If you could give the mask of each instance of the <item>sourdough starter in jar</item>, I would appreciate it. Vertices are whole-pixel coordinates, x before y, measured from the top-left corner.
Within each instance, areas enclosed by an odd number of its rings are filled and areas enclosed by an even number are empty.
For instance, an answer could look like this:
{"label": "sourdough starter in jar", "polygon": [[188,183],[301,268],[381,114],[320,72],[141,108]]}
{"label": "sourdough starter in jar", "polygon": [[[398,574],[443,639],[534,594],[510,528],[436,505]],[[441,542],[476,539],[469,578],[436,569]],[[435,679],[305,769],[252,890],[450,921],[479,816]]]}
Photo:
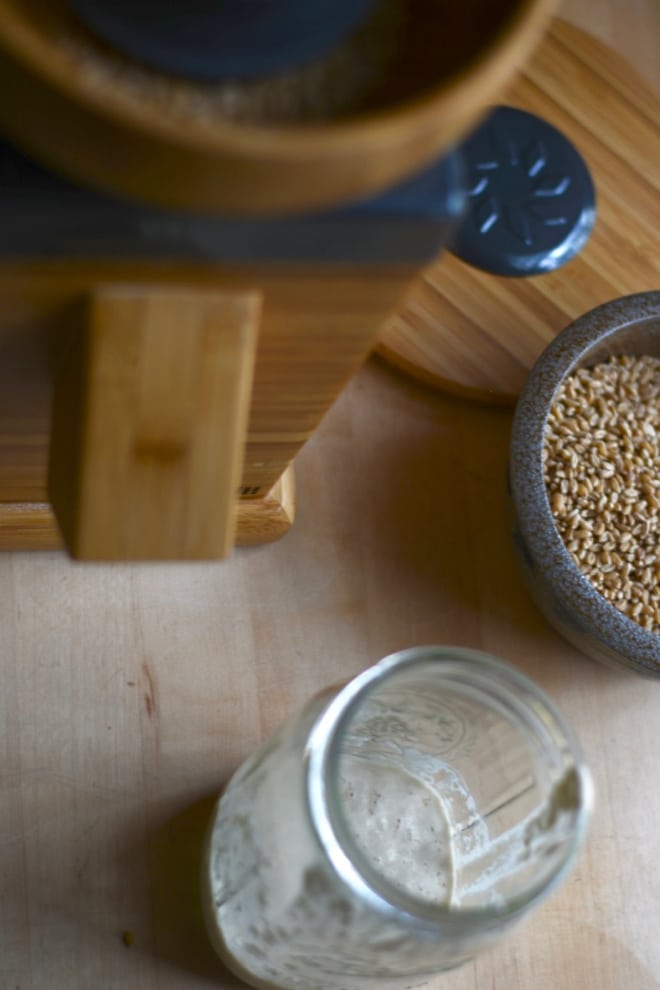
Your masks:
{"label": "sourdough starter in jar", "polygon": [[397,990],[423,985],[438,972],[460,965],[500,937],[558,881],[572,859],[584,829],[590,783],[545,698],[524,677],[493,660],[468,651],[430,648],[393,655],[337,691],[314,700],[238,770],[218,803],[209,831],[204,868],[204,905],[209,933],[219,954],[245,982],[267,990]]}
{"label": "sourdough starter in jar", "polygon": [[[341,886],[333,872],[297,829],[296,814],[286,815],[287,795],[276,793],[267,758],[236,790],[230,785],[222,801],[209,841],[208,887],[205,906],[209,929],[218,953],[237,974],[254,986],[290,990],[382,990],[416,986],[430,979],[432,972],[412,979],[404,974],[415,970],[420,945],[413,939],[407,945],[396,922],[380,915]],[[374,868],[406,894],[435,905],[448,905],[452,896],[453,868],[449,822],[440,798],[427,784],[393,765],[379,764],[354,755],[343,762],[340,786],[347,822],[354,840]],[[263,827],[262,811],[268,806],[288,824],[283,829]],[[396,949],[388,961],[388,947]]]}
{"label": "sourdough starter in jar", "polygon": [[437,792],[428,784],[400,767],[388,763],[379,764],[356,755],[342,761],[342,793],[344,813],[355,843],[372,867],[393,886],[422,901],[447,906],[451,903],[454,880],[453,854],[450,825],[445,808]]}

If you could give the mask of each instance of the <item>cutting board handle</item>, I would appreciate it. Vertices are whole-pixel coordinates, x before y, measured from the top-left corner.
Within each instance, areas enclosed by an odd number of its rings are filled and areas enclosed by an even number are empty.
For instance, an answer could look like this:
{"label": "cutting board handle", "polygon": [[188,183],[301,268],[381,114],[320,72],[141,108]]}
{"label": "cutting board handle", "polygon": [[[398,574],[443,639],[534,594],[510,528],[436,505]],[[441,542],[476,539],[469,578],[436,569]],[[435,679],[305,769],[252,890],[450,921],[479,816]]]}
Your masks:
{"label": "cutting board handle", "polygon": [[132,560],[209,559],[225,557],[233,545],[238,491],[248,416],[261,301],[259,293],[207,291],[187,286],[114,285],[96,287],[88,298],[83,326],[59,357],[55,377],[49,465],[49,495],[64,540],[73,557],[88,560]]}

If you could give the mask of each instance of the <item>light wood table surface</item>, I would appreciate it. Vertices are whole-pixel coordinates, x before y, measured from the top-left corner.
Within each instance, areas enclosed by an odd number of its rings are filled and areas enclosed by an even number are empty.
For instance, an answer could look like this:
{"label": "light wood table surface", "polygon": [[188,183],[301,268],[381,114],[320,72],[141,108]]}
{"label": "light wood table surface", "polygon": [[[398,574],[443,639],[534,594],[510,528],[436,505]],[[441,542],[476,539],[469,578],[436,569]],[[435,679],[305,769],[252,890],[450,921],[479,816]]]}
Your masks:
{"label": "light wood table surface", "polygon": [[[196,848],[213,797],[242,758],[317,689],[358,672],[392,650],[418,644],[450,643],[479,648],[508,659],[542,685],[563,709],[581,739],[595,779],[598,805],[586,849],[571,878],[520,930],[474,962],[431,983],[432,990],[654,990],[660,989],[660,684],[609,671],[577,654],[552,631],[529,602],[518,572],[507,528],[504,480],[511,412],[436,395],[373,360],[355,378],[297,461],[298,515],[294,528],[281,543],[240,552],[218,565],[136,566],[73,565],[63,554],[4,554],[0,561],[0,990],[196,990],[239,986],[213,957],[202,929],[197,902]],[[658,83],[659,0],[572,0],[560,13],[613,44]]]}

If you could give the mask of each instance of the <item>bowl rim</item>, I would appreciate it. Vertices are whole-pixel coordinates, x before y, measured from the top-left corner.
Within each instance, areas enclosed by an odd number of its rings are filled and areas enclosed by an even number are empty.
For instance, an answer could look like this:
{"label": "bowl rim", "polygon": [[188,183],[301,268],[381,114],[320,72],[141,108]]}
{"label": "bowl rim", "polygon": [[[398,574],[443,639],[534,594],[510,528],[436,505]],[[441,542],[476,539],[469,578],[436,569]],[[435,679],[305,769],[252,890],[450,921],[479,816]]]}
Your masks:
{"label": "bowl rim", "polygon": [[581,623],[606,651],[616,651],[622,658],[618,661],[641,672],[660,674],[660,635],[646,629],[620,611],[599,593],[573,560],[556,526],[543,476],[542,456],[544,435],[549,412],[557,392],[565,377],[600,343],[605,343],[621,331],[635,324],[657,320],[660,333],[660,291],[652,290],[616,298],[585,313],[564,329],[543,352],[533,367],[516,405],[511,433],[509,467],[509,480],[519,534],[533,561],[542,563],[544,581],[568,613],[579,614]]}

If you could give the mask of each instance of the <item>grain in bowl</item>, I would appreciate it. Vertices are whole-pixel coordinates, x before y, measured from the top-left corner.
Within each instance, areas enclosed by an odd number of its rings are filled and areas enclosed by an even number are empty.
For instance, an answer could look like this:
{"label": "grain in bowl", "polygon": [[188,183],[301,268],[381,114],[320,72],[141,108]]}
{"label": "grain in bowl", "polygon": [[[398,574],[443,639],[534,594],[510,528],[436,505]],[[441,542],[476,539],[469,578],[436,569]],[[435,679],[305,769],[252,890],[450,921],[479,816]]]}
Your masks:
{"label": "grain in bowl", "polygon": [[660,359],[647,355],[619,354],[591,367],[580,367],[569,373],[560,385],[548,414],[543,445],[543,470],[552,514],[565,546],[584,575],[611,604],[648,630],[660,633],[660,554],[658,548],[660,533]]}
{"label": "grain in bowl", "polygon": [[513,421],[509,457],[512,535],[527,588],[548,622],[581,652],[610,666],[660,680],[660,637],[655,610],[658,603],[658,442],[658,364],[660,360],[660,291],[647,291],[611,300],[582,315],[562,330],[537,359],[518,399]]}

